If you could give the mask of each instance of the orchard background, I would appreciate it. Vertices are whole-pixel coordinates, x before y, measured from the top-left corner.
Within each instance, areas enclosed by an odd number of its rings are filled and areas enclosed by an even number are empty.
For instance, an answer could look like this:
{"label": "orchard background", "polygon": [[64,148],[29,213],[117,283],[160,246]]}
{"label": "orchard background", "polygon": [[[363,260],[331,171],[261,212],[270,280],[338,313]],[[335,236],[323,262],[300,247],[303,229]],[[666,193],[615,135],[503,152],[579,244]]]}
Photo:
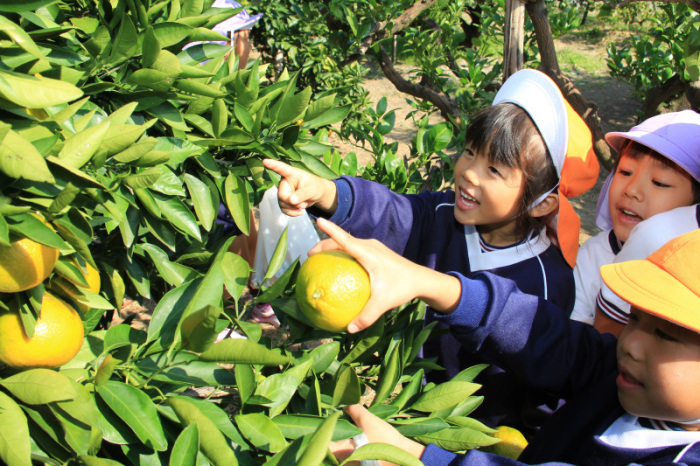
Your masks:
{"label": "orchard background", "polygon": [[[190,42],[224,40],[210,29],[238,11],[211,8],[211,0],[11,0],[0,3],[0,247],[24,237],[60,250],[59,262],[45,282],[28,290],[0,295],[1,312],[19,312],[26,333],[32,336],[44,293],[61,277],[83,284],[87,264],[99,271],[102,285],[97,294],[75,286],[67,301],[90,309],[82,315],[85,336],[79,354],[58,369],[0,370],[0,459],[8,464],[334,464],[328,441],[352,437],[360,431],[341,417],[341,406],[362,401],[408,436],[458,452],[493,444],[492,431],[468,416],[480,402],[477,365],[442,385],[422,385],[424,373],[440,367],[417,356],[432,329],[423,325],[424,304],[407,303],[358,335],[326,333],[308,326],[293,297],[296,263],[256,299],[273,304],[286,331],[263,333],[260,325],[246,321],[250,305],[238,303],[250,274],[248,263],[227,250],[231,242],[214,222],[220,201],[225,203],[242,232],[249,232],[249,212],[276,180],[260,163],[266,157],[276,158],[329,178],[348,173],[380,182],[400,193],[442,188],[452,178],[452,154],[459,153],[469,115],[489,104],[502,78],[504,2],[446,1],[303,1],[249,2],[248,10],[265,15],[251,35],[260,56],[242,71],[226,46],[206,43],[183,49]],[[592,79],[616,79],[628,85],[640,118],[668,108],[698,108],[695,91],[698,78],[698,15],[691,2],[590,2],[537,0],[528,2],[525,29],[525,66],[542,68],[562,85],[575,108],[585,114],[596,138],[602,133],[595,101],[585,92]],[[366,89],[370,69],[383,74],[408,101],[411,136],[401,153],[393,134],[397,121],[395,108]],[[154,303],[150,321],[144,329],[112,320],[126,299]],[[400,464],[418,464],[400,450],[369,445],[357,450],[353,459],[381,458]],[[607,49],[604,57],[557,56],[566,37]],[[214,342],[217,333],[229,325],[249,338]],[[266,275],[277,272],[287,244],[284,235]],[[610,149],[598,144],[597,152],[604,167],[611,161]],[[350,144],[358,151],[337,150]],[[224,286],[233,297],[223,300]]]}

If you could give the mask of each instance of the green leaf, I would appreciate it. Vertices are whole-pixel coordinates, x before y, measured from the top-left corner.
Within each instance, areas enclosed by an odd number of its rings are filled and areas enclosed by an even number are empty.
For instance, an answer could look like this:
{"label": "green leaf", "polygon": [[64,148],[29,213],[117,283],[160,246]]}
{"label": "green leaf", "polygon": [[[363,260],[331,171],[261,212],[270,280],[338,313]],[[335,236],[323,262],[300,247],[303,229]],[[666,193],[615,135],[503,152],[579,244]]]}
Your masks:
{"label": "green leaf", "polygon": [[302,117],[308,105],[312,92],[310,87],[306,87],[304,90],[294,95],[290,93],[283,96],[274,106],[271,112],[272,123],[279,127],[283,127],[296,122]]}
{"label": "green leaf", "polygon": [[392,422],[392,423],[401,434],[408,437],[413,437],[431,434],[446,429],[450,427],[448,423],[438,418],[412,418],[404,420],[399,419]]}
{"label": "green leaf", "polygon": [[153,25],[153,31],[156,38],[162,47],[169,47],[185,40],[190,34],[193,28],[190,26],[173,22],[164,22]]}
{"label": "green leaf", "polygon": [[331,441],[336,424],[341,413],[336,411],[325,420],[312,436],[301,457],[298,464],[321,464],[322,460],[326,457],[328,450],[328,445]]}
{"label": "green leaf", "polygon": [[96,152],[101,142],[108,130],[110,123],[106,120],[100,124],[93,126],[73,135],[66,140],[57,158],[62,161],[64,165],[78,169],[88,162]]}
{"label": "green leaf", "polygon": [[227,97],[226,93],[220,90],[217,86],[205,84],[199,81],[192,79],[178,79],[173,82],[172,86],[177,89],[191,94],[215,98]]}
{"label": "green leaf", "polygon": [[278,350],[271,350],[260,344],[244,339],[226,339],[216,343],[200,355],[200,360],[223,363],[242,364],[257,364],[269,366],[275,366],[289,363],[292,360],[287,356],[282,355]]}
{"label": "green leaf", "polygon": [[97,387],[97,391],[101,398],[130,428],[146,446],[158,451],[165,451],[168,447],[163,428],[154,404],[145,392],[127,384],[112,380]]}
{"label": "green leaf", "polygon": [[424,393],[410,408],[415,410],[426,412],[431,412],[449,408],[456,406],[464,401],[481,387],[481,385],[469,382],[453,381],[449,381],[441,384]]}
{"label": "green leaf", "polygon": [[212,108],[212,113],[211,117],[212,121],[212,131],[214,136],[219,137],[226,128],[228,124],[228,112],[226,104],[223,99],[215,99],[214,104]]}
{"label": "green leaf", "polygon": [[382,367],[379,378],[375,397],[372,403],[372,407],[379,404],[390,396],[397,384],[401,376],[402,370],[400,345],[395,345],[386,363],[382,364]]}
{"label": "green leaf", "polygon": [[260,404],[271,407],[269,414],[271,418],[281,413],[286,407],[307,375],[311,366],[311,359],[281,373],[272,374],[263,381],[259,383],[255,391],[255,395],[271,401]]}
{"label": "green leaf", "polygon": [[371,443],[362,446],[354,451],[342,464],[352,461],[377,460],[384,461],[404,466],[420,466],[424,464],[417,458],[404,450],[393,445],[381,443]]}
{"label": "green leaf", "polygon": [[[295,439],[312,433],[318,429],[325,419],[320,417],[304,415],[282,414],[271,419],[287,439]],[[333,432],[332,441],[336,441],[351,438],[362,433],[363,431],[350,422],[344,419],[339,419]]]}
{"label": "green leaf", "polygon": [[180,231],[201,242],[201,234],[195,217],[183,202],[177,198],[164,196],[158,193],[153,193],[154,199],[165,218],[175,227]]}
{"label": "green leaf", "polygon": [[161,177],[162,173],[158,167],[154,167],[133,175],[125,176],[122,180],[123,183],[133,189],[145,188],[152,187],[157,180]]}
{"label": "green leaf", "polygon": [[210,231],[218,212],[218,205],[214,204],[209,188],[207,184],[191,174],[187,173],[184,177],[196,214],[202,226],[206,231]]}
{"label": "green leaf", "polygon": [[161,51],[161,45],[156,36],[153,27],[148,26],[143,34],[142,53],[142,59],[141,63],[144,68],[152,67]]}
{"label": "green leaf", "polygon": [[246,235],[250,235],[250,208],[248,195],[244,181],[236,175],[229,173],[224,184],[224,196],[227,207],[237,227]]}
{"label": "green leaf", "polygon": [[222,408],[218,405],[208,400],[188,397],[186,397],[186,400],[196,406],[204,416],[206,416],[219,430],[223,434],[231,440],[242,449],[246,450],[250,449],[250,445],[241,435],[233,423],[229,414]]}
{"label": "green leaf", "polygon": [[22,178],[33,181],[53,183],[54,179],[44,159],[34,146],[23,138],[17,133],[9,129],[9,125],[0,122],[0,130],[5,129],[6,131],[0,145],[0,171],[11,178]]}
{"label": "green leaf", "polygon": [[11,465],[20,464],[27,465],[31,464],[31,459],[30,455],[31,451],[29,430],[27,424],[27,420],[21,408],[8,396],[4,393],[0,392],[0,410],[3,420],[0,424],[0,459],[6,464]]}
{"label": "green leaf", "polygon": [[121,163],[132,163],[138,161],[143,156],[154,149],[159,140],[152,137],[148,137],[135,143],[124,150],[114,155],[113,159]]}
{"label": "green leaf", "polygon": [[[40,60],[45,60],[46,58],[39,48],[28,34],[19,26],[3,16],[0,16],[0,31],[6,35],[16,44],[31,55]],[[0,7],[0,11],[8,11],[3,9],[8,6],[6,5]]]}
{"label": "green leaf", "polygon": [[426,445],[430,443],[434,444],[441,448],[451,451],[463,451],[490,445],[497,443],[499,440],[484,433],[470,428],[449,428],[430,434],[413,437],[415,440]]}
{"label": "green leaf", "polygon": [[59,0],[4,0],[0,5],[0,11],[5,12],[12,12],[16,13],[26,11],[32,11],[37,9],[43,7],[50,5],[57,2]]}
{"label": "green leaf", "polygon": [[331,341],[331,342],[321,345],[314,349],[309,354],[313,361],[313,372],[320,375],[325,372],[335,360],[340,350],[340,341]]}
{"label": "green leaf", "polygon": [[82,97],[83,91],[68,82],[43,77],[31,76],[0,69],[0,97],[5,99],[21,107],[32,108],[44,108],[67,103]]}
{"label": "green leaf", "polygon": [[353,367],[349,366],[344,366],[344,368],[340,370],[336,377],[335,385],[333,393],[332,404],[334,406],[356,404],[360,402],[361,394],[361,388],[359,379]]}
{"label": "green leaf", "polygon": [[172,397],[168,399],[168,403],[173,409],[183,424],[187,426],[195,424],[200,435],[200,449],[214,465],[221,466],[236,466],[238,463],[233,451],[221,432],[211,420],[206,416],[202,412],[194,403],[184,397]]}
{"label": "green leaf", "polygon": [[153,64],[150,66],[154,69],[163,73],[169,77],[175,77],[179,76],[182,70],[180,61],[178,59],[173,53],[166,50],[161,50]]}
{"label": "green leaf", "polygon": [[250,267],[247,261],[236,254],[232,253],[228,253],[223,257],[222,266],[224,278],[224,282],[226,289],[233,298],[237,299],[241,297],[247,285],[250,275]]}
{"label": "green leaf", "polygon": [[213,344],[216,338],[216,334],[215,329],[217,320],[222,311],[220,307],[208,305],[201,309],[188,315],[182,322],[180,328],[183,347],[195,352],[200,352],[205,350]]}
{"label": "green leaf", "polygon": [[171,466],[188,466],[196,464],[197,456],[199,449],[199,435],[196,422],[187,426],[180,434],[177,438],[172,448],[169,464]]}
{"label": "green leaf", "polygon": [[269,263],[262,282],[265,283],[270,279],[274,277],[277,272],[283,265],[286,255],[287,249],[288,225],[281,234]]}
{"label": "green leaf", "polygon": [[331,125],[339,122],[345,119],[352,108],[351,104],[346,106],[336,107],[329,109],[323,113],[312,119],[309,119],[307,110],[306,120],[309,120],[304,122],[304,127],[312,129]]}
{"label": "green leaf", "polygon": [[[240,414],[235,416],[235,421],[239,429],[248,440],[258,448],[271,452],[278,452],[287,446],[287,442],[279,429],[270,418],[260,413],[253,413],[249,414]],[[319,463],[307,463],[310,464],[321,464]]]}
{"label": "green leaf", "polygon": [[450,143],[452,139],[452,126],[445,122],[444,123],[440,123],[432,127],[428,132],[426,136],[426,151],[432,153],[438,152],[446,148]]}
{"label": "green leaf", "polygon": [[138,45],[138,33],[129,15],[122,15],[120,26],[111,48],[111,54],[108,61],[112,64],[117,64],[136,55],[140,52]]}
{"label": "green leaf", "polygon": [[23,402],[31,405],[46,404],[51,402],[72,400],[78,395],[70,380],[64,375],[55,371],[47,369],[29,369],[21,372],[1,380],[0,384],[10,392],[14,396]]}

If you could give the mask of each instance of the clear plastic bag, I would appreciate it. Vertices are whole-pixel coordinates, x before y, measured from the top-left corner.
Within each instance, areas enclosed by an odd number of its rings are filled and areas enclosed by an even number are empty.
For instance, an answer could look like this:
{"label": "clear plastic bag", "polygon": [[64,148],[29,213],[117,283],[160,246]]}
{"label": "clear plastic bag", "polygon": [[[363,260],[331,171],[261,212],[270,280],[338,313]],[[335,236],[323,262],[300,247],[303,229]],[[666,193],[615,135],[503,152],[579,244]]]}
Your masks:
{"label": "clear plastic bag", "polygon": [[264,195],[259,207],[259,222],[258,235],[254,265],[255,271],[251,278],[254,283],[261,284],[271,260],[278,242],[285,229],[288,228],[287,239],[287,251],[282,265],[270,281],[274,282],[298,257],[301,263],[306,260],[308,251],[321,240],[306,211],[303,215],[296,217],[290,217],[283,213],[279,207],[277,187],[275,186],[268,190]]}

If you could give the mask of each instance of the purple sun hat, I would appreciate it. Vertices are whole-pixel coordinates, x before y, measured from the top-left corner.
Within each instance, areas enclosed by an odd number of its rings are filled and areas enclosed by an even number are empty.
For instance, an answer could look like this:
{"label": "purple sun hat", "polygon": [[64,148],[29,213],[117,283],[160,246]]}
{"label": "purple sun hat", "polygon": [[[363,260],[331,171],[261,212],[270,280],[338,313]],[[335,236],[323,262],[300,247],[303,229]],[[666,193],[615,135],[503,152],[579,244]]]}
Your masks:
{"label": "purple sun hat", "polygon": [[[650,118],[626,132],[611,132],[606,134],[605,139],[618,153],[627,140],[632,140],[647,147],[665,157],[679,166],[700,183],[700,115],[691,109],[678,112],[661,114]],[[609,190],[614,171],[608,175],[602,188],[598,199],[595,222],[598,227],[604,230],[609,230],[613,228],[611,216],[609,209]]]}

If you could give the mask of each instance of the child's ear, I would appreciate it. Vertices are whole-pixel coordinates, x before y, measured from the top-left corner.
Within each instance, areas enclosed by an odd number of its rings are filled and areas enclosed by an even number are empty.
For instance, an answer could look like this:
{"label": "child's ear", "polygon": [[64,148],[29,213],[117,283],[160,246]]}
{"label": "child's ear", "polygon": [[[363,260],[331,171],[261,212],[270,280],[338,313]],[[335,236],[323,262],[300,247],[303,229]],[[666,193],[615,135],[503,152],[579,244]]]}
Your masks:
{"label": "child's ear", "polygon": [[532,217],[543,217],[557,210],[559,206],[559,197],[558,193],[550,193],[544,200],[537,205],[531,208],[527,213]]}

